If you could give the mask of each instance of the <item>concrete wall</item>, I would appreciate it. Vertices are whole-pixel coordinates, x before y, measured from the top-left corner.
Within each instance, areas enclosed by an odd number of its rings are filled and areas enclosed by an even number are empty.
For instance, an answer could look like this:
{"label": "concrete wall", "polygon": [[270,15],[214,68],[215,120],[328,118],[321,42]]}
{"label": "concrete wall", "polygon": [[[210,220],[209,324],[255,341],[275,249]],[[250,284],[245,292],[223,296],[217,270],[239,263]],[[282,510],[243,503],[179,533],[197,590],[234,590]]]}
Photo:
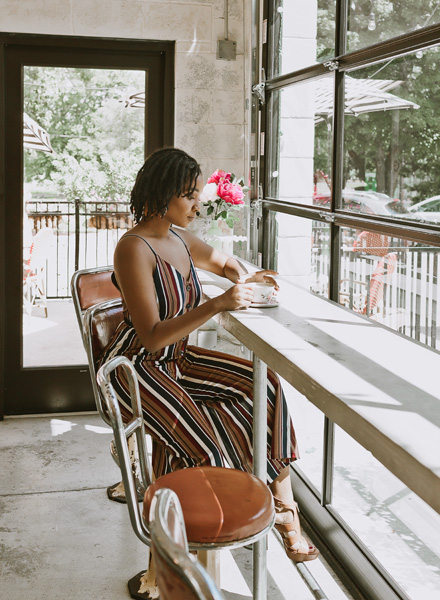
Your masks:
{"label": "concrete wall", "polygon": [[229,39],[237,41],[237,57],[234,62],[216,59],[217,39],[224,39],[224,0],[0,0],[0,31],[21,33],[128,38],[176,41],[175,108],[175,145],[184,149],[200,161],[206,177],[216,168],[231,170],[237,174],[245,174],[247,162],[247,113],[244,102],[249,88],[244,63],[249,60],[247,46],[249,42],[248,25],[250,18],[244,11],[250,10],[248,0],[229,0]]}

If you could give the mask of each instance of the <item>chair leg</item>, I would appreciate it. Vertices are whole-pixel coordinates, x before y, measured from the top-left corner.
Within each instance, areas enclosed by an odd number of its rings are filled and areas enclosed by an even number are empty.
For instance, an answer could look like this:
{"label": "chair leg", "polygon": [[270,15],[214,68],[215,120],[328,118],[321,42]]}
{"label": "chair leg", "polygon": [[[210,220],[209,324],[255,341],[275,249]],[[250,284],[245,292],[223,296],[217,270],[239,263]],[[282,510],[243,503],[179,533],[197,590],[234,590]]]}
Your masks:
{"label": "chair leg", "polygon": [[131,597],[138,600],[155,600],[159,598],[159,590],[157,586],[155,567],[151,550],[149,550],[149,566],[147,571],[142,571],[128,581],[128,586]]}
{"label": "chair leg", "polygon": [[197,557],[199,561],[205,568],[208,572],[218,587],[220,588],[220,550],[199,550],[197,553]]}

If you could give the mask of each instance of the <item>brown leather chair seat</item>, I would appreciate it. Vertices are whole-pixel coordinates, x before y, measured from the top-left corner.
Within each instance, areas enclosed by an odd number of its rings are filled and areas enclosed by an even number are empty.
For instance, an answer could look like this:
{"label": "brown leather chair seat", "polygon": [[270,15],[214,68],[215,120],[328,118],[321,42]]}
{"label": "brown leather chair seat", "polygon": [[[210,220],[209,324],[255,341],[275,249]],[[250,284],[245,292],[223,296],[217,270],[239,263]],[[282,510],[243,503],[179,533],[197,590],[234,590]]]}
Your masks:
{"label": "brown leather chair seat", "polygon": [[196,467],[183,469],[163,476],[150,485],[145,494],[143,511],[144,521],[149,522],[150,507],[154,494],[158,489],[165,488],[173,490],[178,496],[182,509],[189,543],[214,543],[219,544],[240,541],[253,536],[270,526],[273,520],[274,509],[272,495],[266,485],[253,475],[238,470],[218,467]]}

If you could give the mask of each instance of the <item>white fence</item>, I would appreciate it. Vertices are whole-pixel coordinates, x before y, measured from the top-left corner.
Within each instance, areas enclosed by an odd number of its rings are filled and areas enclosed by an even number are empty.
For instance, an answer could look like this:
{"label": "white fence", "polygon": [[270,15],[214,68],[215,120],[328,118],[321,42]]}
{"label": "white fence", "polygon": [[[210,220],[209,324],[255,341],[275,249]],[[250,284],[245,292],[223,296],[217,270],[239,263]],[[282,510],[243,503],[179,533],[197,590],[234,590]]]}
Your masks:
{"label": "white fence", "polygon": [[[386,240],[386,245],[373,248],[355,247],[356,233],[351,229],[351,236],[345,229],[345,237],[340,258],[340,302],[346,306],[433,348],[440,348],[439,313],[440,248],[428,247],[394,238],[381,237]],[[316,226],[313,236],[312,262],[313,280],[311,287],[314,291],[326,297],[328,290],[329,256],[329,227]]]}

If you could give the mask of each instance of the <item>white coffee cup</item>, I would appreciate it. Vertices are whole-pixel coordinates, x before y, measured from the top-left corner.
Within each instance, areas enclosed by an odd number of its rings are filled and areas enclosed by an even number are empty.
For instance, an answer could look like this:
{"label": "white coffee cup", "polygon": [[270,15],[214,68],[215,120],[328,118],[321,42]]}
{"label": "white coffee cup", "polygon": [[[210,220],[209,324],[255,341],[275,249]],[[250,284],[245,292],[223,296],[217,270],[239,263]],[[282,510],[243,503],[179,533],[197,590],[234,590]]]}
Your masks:
{"label": "white coffee cup", "polygon": [[264,282],[253,282],[249,284],[252,287],[254,295],[253,299],[253,303],[264,304],[268,303],[271,299],[273,295],[274,291],[274,285],[270,283]]}

